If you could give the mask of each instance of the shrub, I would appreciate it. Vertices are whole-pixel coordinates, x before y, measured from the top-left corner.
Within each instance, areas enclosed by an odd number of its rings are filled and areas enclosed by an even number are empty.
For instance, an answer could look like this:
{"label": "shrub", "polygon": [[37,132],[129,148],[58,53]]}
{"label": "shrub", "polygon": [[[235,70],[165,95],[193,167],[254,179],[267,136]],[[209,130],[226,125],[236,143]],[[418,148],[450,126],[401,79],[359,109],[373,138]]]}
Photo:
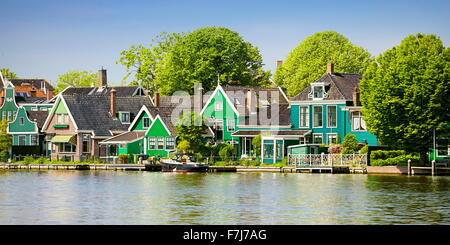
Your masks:
{"label": "shrub", "polygon": [[419,163],[420,158],[419,156],[411,155],[400,155],[392,158],[382,159],[371,160],[371,166],[406,166],[407,164],[407,162],[410,158],[412,161],[412,163]]}
{"label": "shrub", "polygon": [[342,145],[343,147],[342,154],[347,154],[356,153],[359,149],[358,142],[357,144],[356,136],[352,134],[347,134],[344,138],[343,144]]}
{"label": "shrub", "polygon": [[228,144],[227,143],[225,147],[224,145],[221,149],[220,148],[219,155],[223,161],[229,162],[231,159],[232,153],[233,155],[234,147],[232,145]]}
{"label": "shrub", "polygon": [[338,144],[334,144],[336,145],[330,145],[332,146],[328,147],[328,152],[334,154],[338,154],[342,152],[342,146]]}
{"label": "shrub", "polygon": [[35,159],[31,156],[26,156],[23,161],[24,164],[29,164],[33,163]]}
{"label": "shrub", "polygon": [[367,154],[369,149],[369,147],[370,146],[366,145],[362,147],[359,152],[361,154]]}
{"label": "shrub", "polygon": [[33,162],[36,163],[41,164],[50,163],[50,162],[47,158],[43,157],[41,157],[37,159]]}
{"label": "shrub", "polygon": [[392,150],[388,151],[384,150],[377,150],[371,152],[370,157],[371,160],[376,160],[380,159],[385,160],[389,158],[394,158],[406,154],[406,152],[402,150]]}

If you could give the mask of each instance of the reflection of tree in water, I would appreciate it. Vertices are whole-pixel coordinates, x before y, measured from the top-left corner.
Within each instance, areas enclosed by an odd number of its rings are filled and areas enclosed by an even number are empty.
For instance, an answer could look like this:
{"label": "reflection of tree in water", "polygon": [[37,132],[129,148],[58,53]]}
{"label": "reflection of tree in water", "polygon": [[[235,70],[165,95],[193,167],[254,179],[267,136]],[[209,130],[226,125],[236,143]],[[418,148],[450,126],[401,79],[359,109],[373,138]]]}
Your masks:
{"label": "reflection of tree in water", "polygon": [[372,219],[370,223],[387,224],[403,224],[407,223],[424,224],[437,224],[448,223],[450,220],[449,206],[450,202],[450,179],[446,177],[414,176],[396,176],[374,175],[367,176],[366,188],[370,191],[367,196],[368,198],[368,207],[367,214]]}

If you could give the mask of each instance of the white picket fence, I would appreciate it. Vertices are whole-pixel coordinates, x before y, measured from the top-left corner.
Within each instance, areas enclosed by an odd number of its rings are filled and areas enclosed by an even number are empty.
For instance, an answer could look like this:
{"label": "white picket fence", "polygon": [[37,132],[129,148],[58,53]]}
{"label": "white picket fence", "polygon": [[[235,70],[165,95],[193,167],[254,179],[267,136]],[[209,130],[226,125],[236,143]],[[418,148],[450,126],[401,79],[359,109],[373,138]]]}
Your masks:
{"label": "white picket fence", "polygon": [[289,165],[302,166],[338,166],[336,165],[345,166],[363,166],[363,167],[367,166],[367,154],[327,154],[323,153],[321,154],[288,154],[288,161]]}

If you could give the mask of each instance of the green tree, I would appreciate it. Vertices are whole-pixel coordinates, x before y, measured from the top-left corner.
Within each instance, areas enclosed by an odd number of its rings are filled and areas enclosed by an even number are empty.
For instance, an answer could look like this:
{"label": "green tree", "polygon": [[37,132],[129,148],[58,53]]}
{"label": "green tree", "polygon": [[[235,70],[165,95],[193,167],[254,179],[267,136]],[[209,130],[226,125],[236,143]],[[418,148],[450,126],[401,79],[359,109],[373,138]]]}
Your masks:
{"label": "green tree", "polygon": [[207,129],[207,127],[204,123],[202,116],[195,112],[184,112],[180,117],[176,124],[176,128],[178,137],[181,141],[188,141],[190,145],[190,149],[194,152],[200,152],[204,151],[206,140],[203,136]]}
{"label": "green tree", "polygon": [[87,71],[78,71],[72,70],[62,75],[59,75],[57,81],[56,79],[57,85],[55,89],[55,93],[58,93],[62,91],[67,87],[69,86],[80,87],[90,87],[93,83],[96,87],[99,83],[98,74]]}
{"label": "green tree", "polygon": [[139,84],[152,93],[154,92],[156,88],[155,79],[157,74],[156,69],[157,64],[161,62],[172,47],[184,34],[161,32],[155,39],[151,40],[149,47],[142,45],[133,45],[127,50],[120,52],[121,56],[117,63],[124,65],[126,68],[127,73],[123,80],[126,81],[130,76],[134,76],[134,78],[129,85],[137,85]]}
{"label": "green tree", "polygon": [[252,144],[254,151],[256,155],[256,156],[260,156],[261,154],[261,145],[262,139],[261,135],[259,135],[255,137],[252,140]]}
{"label": "green tree", "polygon": [[1,68],[0,71],[3,77],[3,78],[10,79],[16,79],[17,77],[16,73],[12,72],[7,68]]}
{"label": "green tree", "polygon": [[450,102],[450,49],[445,47],[439,37],[435,35],[416,34],[409,36],[402,40],[401,44],[390,49],[379,56],[368,68],[364,74],[360,84],[364,118],[369,131],[378,136],[382,143],[404,150],[410,153],[421,153],[421,163],[426,161],[426,153],[432,145],[433,131],[436,130],[437,134],[445,130],[450,118],[449,106]]}
{"label": "green tree", "polygon": [[205,27],[207,28],[198,29],[184,36],[174,44],[166,55],[156,66],[156,78],[155,82],[160,90],[161,94],[169,95],[178,90],[188,91],[193,94],[193,88],[195,83],[202,83],[203,87],[206,91],[214,89],[217,85],[218,75],[222,85],[234,84],[239,85],[252,86],[267,85],[270,74],[262,69],[263,64],[261,55],[257,47],[245,41],[238,33],[222,27]]}
{"label": "green tree", "polygon": [[342,154],[347,154],[356,153],[359,149],[358,142],[357,144],[356,136],[353,134],[347,134],[346,136],[345,134],[344,140],[342,146],[343,147]]}
{"label": "green tree", "polygon": [[191,150],[191,146],[189,141],[187,140],[182,140],[178,143],[177,148],[177,149],[183,153],[184,154],[188,154]]}
{"label": "green tree", "polygon": [[274,78],[276,84],[287,90],[288,96],[294,96],[307,87],[313,82],[322,76],[326,71],[326,63],[333,63],[335,72],[346,73],[362,73],[371,61],[371,56],[368,51],[361,47],[354,45],[344,36],[334,31],[325,31],[313,34],[302,41],[296,48],[291,51],[281,66],[277,68]]}
{"label": "green tree", "polygon": [[222,160],[228,162],[230,162],[234,153],[234,147],[230,144],[226,143],[226,145],[221,148],[219,152],[219,154]]}
{"label": "green tree", "polygon": [[11,149],[12,143],[12,136],[7,134],[8,121],[7,120],[3,120],[1,121],[0,122],[0,156],[4,156],[8,155]]}

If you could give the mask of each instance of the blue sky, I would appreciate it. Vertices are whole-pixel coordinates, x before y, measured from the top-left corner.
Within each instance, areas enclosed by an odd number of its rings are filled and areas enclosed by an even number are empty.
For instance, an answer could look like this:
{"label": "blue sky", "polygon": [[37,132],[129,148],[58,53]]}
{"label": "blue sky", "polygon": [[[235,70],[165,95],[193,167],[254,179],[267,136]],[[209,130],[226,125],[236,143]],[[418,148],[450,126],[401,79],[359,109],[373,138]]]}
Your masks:
{"label": "blue sky", "polygon": [[23,78],[45,78],[54,83],[59,75],[71,70],[87,70],[95,72],[103,66],[108,70],[108,79],[111,83],[119,84],[125,74],[125,69],[122,65],[116,64],[121,52],[133,44],[146,44],[160,32],[188,32],[205,26],[222,26],[236,31],[248,41],[259,47],[267,70],[274,70],[276,60],[282,59],[305,38],[317,32],[328,30],[334,30],[349,38],[354,44],[364,47],[374,56],[398,44],[405,36],[417,33],[436,34],[441,37],[446,47],[450,44],[450,0],[408,1],[303,1],[275,0],[270,1],[236,0],[152,1],[134,1],[96,0],[60,1],[38,0],[32,1],[2,0],[0,4],[0,66],[9,68]]}

